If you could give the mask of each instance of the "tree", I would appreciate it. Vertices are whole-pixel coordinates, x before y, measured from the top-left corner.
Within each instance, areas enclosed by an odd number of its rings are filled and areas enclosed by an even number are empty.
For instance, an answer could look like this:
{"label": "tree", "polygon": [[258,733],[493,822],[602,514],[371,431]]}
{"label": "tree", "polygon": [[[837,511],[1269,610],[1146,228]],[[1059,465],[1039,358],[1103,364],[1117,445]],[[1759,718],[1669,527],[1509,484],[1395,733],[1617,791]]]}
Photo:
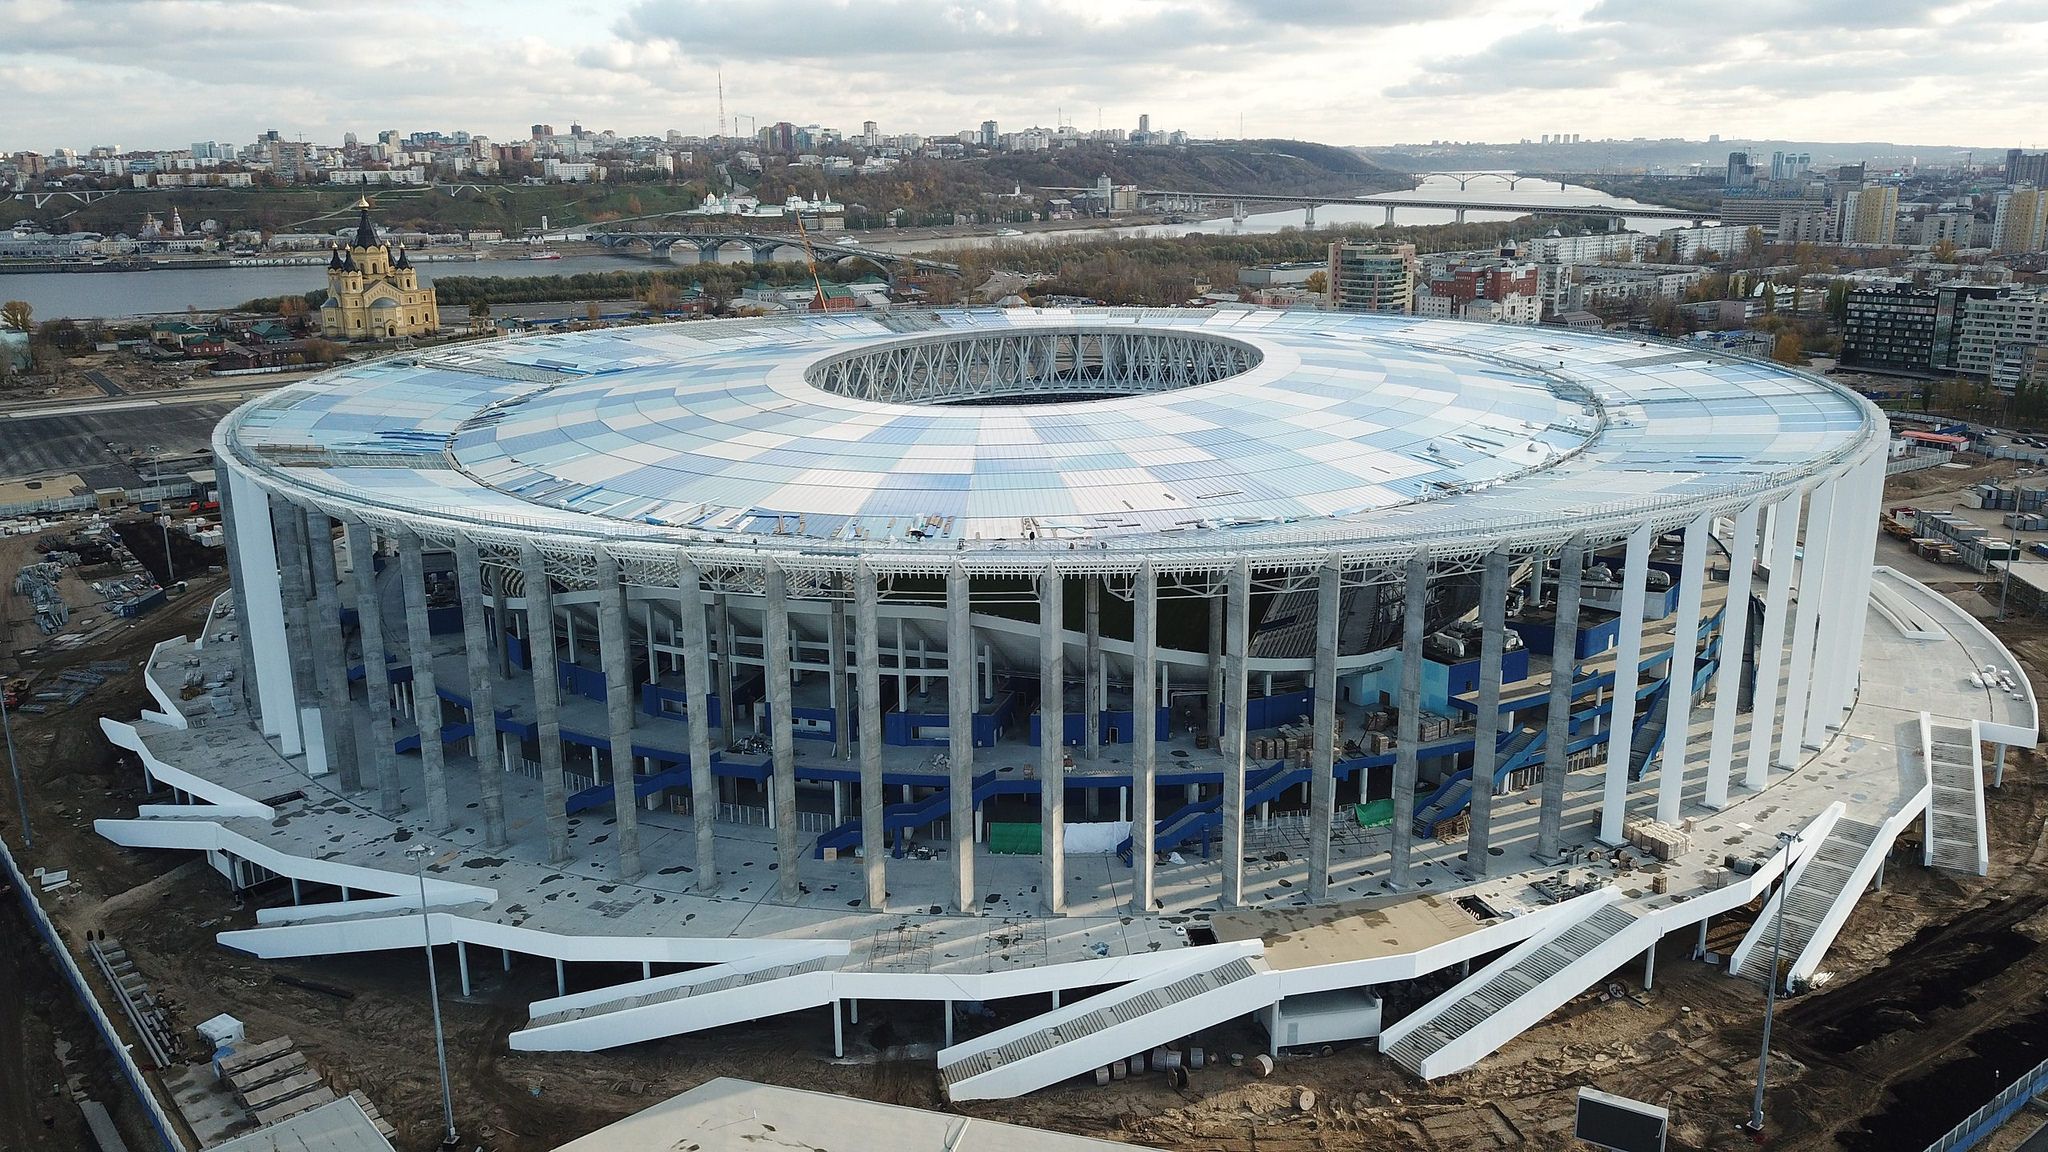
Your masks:
{"label": "tree", "polygon": [[1319,270],[1311,273],[1303,285],[1304,291],[1319,295],[1326,294],[1328,289],[1327,271]]}
{"label": "tree", "polygon": [[1829,319],[1839,326],[1846,322],[1848,308],[1847,299],[1850,289],[1850,282],[1845,279],[1837,279],[1830,282],[1826,295],[1825,310]]}
{"label": "tree", "polygon": [[1800,336],[1795,329],[1787,328],[1779,333],[1773,348],[1772,359],[1780,363],[1802,367],[1806,361]]}
{"label": "tree", "polygon": [[0,326],[10,330],[26,333],[33,332],[33,309],[29,303],[19,300],[11,300],[0,305]]}
{"label": "tree", "polygon": [[1764,315],[1774,315],[1776,311],[1776,291],[1774,285],[1767,283],[1763,286],[1762,299]]}
{"label": "tree", "polygon": [[595,301],[589,301],[586,306],[585,312],[587,321],[593,324],[600,322],[602,312],[600,304]]}
{"label": "tree", "polygon": [[664,314],[675,311],[679,307],[680,295],[675,285],[660,280],[650,287],[643,296],[643,303],[650,312]]}

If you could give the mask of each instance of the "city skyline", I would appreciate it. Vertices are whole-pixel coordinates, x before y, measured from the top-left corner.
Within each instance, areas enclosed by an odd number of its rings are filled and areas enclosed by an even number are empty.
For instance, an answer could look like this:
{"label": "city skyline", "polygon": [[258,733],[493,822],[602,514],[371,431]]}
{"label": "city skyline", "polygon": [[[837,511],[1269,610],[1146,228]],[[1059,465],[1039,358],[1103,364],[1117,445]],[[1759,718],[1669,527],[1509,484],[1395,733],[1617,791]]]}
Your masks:
{"label": "city skyline", "polygon": [[[1968,0],[1928,5],[1889,0],[1671,9],[1641,0],[1590,0],[1560,8],[1518,0],[1404,0],[1363,8],[1250,0],[1174,0],[1107,12],[1066,3],[962,5],[920,0],[865,7],[770,4],[737,9],[694,1],[450,3],[429,13],[371,0],[341,22],[317,4],[0,0],[0,81],[18,94],[0,150],[92,145],[175,149],[194,139],[248,140],[268,128],[312,141],[430,127],[518,139],[536,119],[639,134],[719,132],[718,74],[724,73],[724,127],[785,119],[853,130],[873,119],[888,133],[944,134],[982,123],[1130,127],[1148,112],[1155,128],[1205,137],[1296,137],[1343,145],[1417,143],[1433,139],[1509,142],[1561,131],[1599,137],[1858,140],[1957,146],[2041,143],[2030,93],[2047,80],[2048,1]],[[1966,128],[1956,123],[1953,84],[1967,80],[1972,99]]]}

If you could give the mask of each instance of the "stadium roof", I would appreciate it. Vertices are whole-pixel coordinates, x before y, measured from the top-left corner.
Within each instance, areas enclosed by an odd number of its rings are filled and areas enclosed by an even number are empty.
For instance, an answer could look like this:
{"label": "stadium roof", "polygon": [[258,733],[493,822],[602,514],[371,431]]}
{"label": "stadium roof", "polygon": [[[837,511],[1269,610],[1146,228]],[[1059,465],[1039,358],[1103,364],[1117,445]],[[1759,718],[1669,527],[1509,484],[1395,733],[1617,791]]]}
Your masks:
{"label": "stadium roof", "polygon": [[[1845,456],[1878,427],[1869,405],[1813,376],[1709,351],[1541,328],[1342,313],[1100,309],[988,309],[632,327],[503,341],[368,362],[285,388],[241,409],[223,432],[223,447],[294,486],[363,506],[570,534],[756,545],[953,552],[991,547],[1144,548],[1228,535],[1248,548],[1269,540],[1415,537],[1572,520],[1620,506],[1657,507],[1770,487]],[[1236,358],[1205,381],[1076,401],[973,394],[975,384],[926,404],[830,390],[819,381],[829,365],[976,337],[1121,333],[1178,341],[1157,356]],[[1099,395],[1119,387],[1107,371],[1068,386]],[[1031,375],[1032,365],[998,366],[994,374]]]}

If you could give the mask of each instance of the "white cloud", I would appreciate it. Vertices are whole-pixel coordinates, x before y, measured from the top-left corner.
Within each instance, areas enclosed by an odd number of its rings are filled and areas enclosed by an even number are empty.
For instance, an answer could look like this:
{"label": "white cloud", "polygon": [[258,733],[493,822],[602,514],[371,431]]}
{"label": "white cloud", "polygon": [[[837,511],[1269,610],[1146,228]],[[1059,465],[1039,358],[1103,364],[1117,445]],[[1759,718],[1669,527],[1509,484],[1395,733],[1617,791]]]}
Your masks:
{"label": "white cloud", "polygon": [[1065,118],[1084,127],[1133,124],[1139,114],[1203,135],[1246,133],[1358,144],[1444,138],[1511,140],[1561,128],[1587,136],[1743,135],[1957,144],[2040,143],[2038,94],[2048,82],[2048,1],[2034,0],[1377,0],[1143,0],[1110,6],[1091,0],[596,0],[454,0],[426,5],[413,0],[0,0],[0,150],[108,143],[169,147],[208,137],[244,141],[269,128],[322,141],[389,128],[458,128],[511,138],[537,120],[639,132],[715,130],[717,73],[723,72],[728,116],[854,127],[871,118],[893,131],[949,132],[994,117],[1008,127]]}

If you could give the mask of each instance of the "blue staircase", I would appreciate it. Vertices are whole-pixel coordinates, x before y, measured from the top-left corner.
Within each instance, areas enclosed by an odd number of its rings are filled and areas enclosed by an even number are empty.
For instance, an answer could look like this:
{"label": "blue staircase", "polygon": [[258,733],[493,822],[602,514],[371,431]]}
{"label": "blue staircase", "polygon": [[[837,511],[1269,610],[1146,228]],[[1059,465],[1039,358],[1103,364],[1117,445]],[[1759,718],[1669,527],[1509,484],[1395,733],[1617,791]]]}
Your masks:
{"label": "blue staircase", "polygon": [[[1472,769],[1468,767],[1449,775],[1418,809],[1413,819],[1412,828],[1416,838],[1434,837],[1438,825],[1463,813],[1470,803]],[[1545,732],[1537,728],[1523,728],[1515,732],[1505,734],[1498,739],[1494,783],[1496,789],[1512,773],[1528,766],[1542,756]]]}
{"label": "blue staircase", "polygon": [[[1154,847],[1156,851],[1171,851],[1192,840],[1203,839],[1222,825],[1222,800],[1221,795],[1183,806],[1154,824]],[[1305,767],[1290,768],[1283,761],[1247,774],[1244,809],[1248,810],[1277,798],[1289,788],[1308,780],[1310,770]],[[1118,854],[1126,864],[1133,864],[1134,837],[1126,837],[1118,847]]]}
{"label": "blue staircase", "polygon": [[[924,827],[951,815],[951,794],[949,789],[941,788],[920,800],[886,806],[884,810],[884,832],[886,838],[894,838],[903,832]],[[827,848],[849,851],[862,843],[860,819],[856,816],[818,837],[814,845],[813,858],[822,859]],[[975,777],[972,797],[977,807],[1001,792],[1030,790],[1033,786],[1029,781],[1001,779],[992,771]]]}

